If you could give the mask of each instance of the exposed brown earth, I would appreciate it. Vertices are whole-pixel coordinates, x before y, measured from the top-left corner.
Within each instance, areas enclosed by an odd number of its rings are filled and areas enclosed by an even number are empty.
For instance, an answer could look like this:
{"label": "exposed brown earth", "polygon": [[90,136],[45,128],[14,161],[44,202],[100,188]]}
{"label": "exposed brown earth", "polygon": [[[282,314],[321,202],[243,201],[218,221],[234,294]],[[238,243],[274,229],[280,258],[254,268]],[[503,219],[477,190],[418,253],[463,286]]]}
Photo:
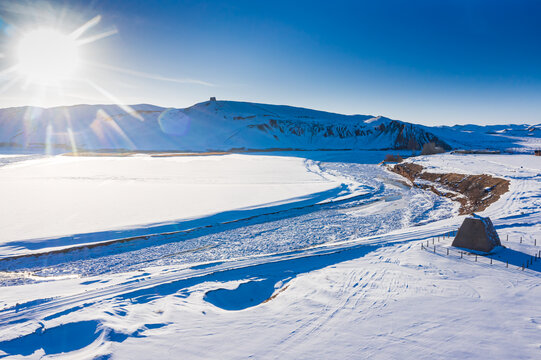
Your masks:
{"label": "exposed brown earth", "polygon": [[[436,173],[424,172],[421,165],[410,163],[401,163],[388,168],[392,171],[410,180],[414,186],[429,190],[441,196],[447,197],[462,204],[458,213],[462,215],[482,211],[495,202],[505,193],[509,190],[509,180],[495,177],[486,174],[478,175],[474,175],[451,173]],[[442,191],[441,188],[450,191],[446,192]],[[440,187],[439,191],[436,186]]]}
{"label": "exposed brown earth", "polygon": [[290,285],[287,285],[285,286],[275,293],[270,297],[264,301],[262,302],[265,303],[270,302],[272,300],[281,293],[286,290],[289,286]]}

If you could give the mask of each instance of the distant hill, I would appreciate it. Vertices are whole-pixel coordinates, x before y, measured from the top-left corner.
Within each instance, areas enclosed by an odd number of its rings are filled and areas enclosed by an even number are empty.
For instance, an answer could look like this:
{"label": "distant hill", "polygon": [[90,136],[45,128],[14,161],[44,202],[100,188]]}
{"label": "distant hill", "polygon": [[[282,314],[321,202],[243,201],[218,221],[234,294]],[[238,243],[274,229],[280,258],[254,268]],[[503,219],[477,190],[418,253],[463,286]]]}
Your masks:
{"label": "distant hill", "polygon": [[[527,150],[539,142],[540,125],[478,126],[428,127],[371,115],[344,115],[295,107],[230,101],[206,101],[184,109],[168,109],[150,105],[134,105],[129,108],[112,105],[82,105],[44,109],[35,107],[27,107],[0,109],[0,149],[22,149],[33,152],[106,151],[138,150],[143,151],[209,151],[283,149],[420,149],[425,143],[433,142],[447,150],[454,148],[521,148]],[[537,139],[532,142],[527,139]]]}

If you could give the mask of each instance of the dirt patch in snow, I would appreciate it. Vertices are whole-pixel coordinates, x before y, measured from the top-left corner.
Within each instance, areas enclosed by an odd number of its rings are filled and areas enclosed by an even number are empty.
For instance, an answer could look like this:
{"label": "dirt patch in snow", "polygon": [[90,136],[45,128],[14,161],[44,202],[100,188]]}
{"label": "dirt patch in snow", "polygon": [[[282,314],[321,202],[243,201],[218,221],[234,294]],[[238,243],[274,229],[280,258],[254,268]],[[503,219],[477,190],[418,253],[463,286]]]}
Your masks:
{"label": "dirt patch in snow", "polygon": [[429,190],[441,196],[447,197],[462,204],[459,211],[460,215],[483,211],[495,202],[505,193],[509,190],[509,180],[495,177],[486,174],[478,175],[473,175],[453,173],[432,173],[423,171],[423,166],[411,163],[403,163],[389,167],[390,170],[410,180],[414,186]]}

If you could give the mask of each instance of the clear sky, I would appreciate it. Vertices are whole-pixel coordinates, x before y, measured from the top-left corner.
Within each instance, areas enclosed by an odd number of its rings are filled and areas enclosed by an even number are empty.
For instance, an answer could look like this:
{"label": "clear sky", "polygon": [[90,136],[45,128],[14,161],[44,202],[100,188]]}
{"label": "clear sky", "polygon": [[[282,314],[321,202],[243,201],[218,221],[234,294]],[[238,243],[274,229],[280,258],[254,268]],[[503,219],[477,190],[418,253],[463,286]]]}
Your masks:
{"label": "clear sky", "polygon": [[10,73],[0,73],[0,107],[27,105],[51,106],[82,103],[110,103],[118,101],[128,104],[145,103],[171,107],[186,107],[214,96],[221,99],[292,105],[349,114],[385,115],[392,118],[431,125],[463,123],[541,123],[541,1],[513,0],[504,1],[457,0],[303,1],[253,1],[123,1],[119,0],[71,1],[4,1],[0,3],[0,70],[10,68],[16,60],[15,51],[22,35],[38,27],[52,27],[68,34],[99,14],[102,20],[85,31],[85,37],[97,40],[81,46],[82,61],[78,69],[79,81],[64,81],[60,89],[13,81]]}

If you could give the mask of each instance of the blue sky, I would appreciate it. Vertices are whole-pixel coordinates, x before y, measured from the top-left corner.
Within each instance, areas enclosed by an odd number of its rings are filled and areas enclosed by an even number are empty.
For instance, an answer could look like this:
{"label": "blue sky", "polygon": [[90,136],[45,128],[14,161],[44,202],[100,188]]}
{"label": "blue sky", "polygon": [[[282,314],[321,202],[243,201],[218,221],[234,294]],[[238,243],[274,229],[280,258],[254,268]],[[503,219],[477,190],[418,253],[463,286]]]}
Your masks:
{"label": "blue sky", "polygon": [[[214,96],[223,99],[292,105],[350,114],[371,114],[431,125],[463,123],[541,123],[541,1],[464,1],[267,1],[96,1],[5,2],[0,6],[2,59],[0,69],[8,67],[17,32],[44,24],[70,32],[94,16],[101,15],[101,22],[90,30],[95,33],[116,29],[116,34],[84,46],[84,57],[88,63],[81,72],[119,100],[128,104],[145,103],[175,107],[186,107]],[[78,84],[66,84],[62,98],[46,91],[47,96],[36,96],[38,89],[17,84],[0,94],[0,107],[29,104],[49,106],[82,103],[111,103],[110,98],[92,88]]]}

